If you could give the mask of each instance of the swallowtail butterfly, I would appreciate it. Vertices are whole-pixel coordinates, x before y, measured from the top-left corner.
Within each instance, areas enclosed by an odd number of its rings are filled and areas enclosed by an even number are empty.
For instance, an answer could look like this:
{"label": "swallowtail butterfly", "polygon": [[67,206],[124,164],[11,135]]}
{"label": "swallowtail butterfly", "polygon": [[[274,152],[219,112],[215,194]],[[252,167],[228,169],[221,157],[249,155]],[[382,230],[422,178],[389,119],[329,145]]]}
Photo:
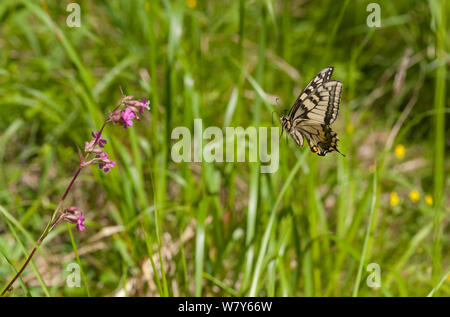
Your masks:
{"label": "swallowtail butterfly", "polygon": [[332,130],[330,126],[336,119],[338,114],[342,84],[340,81],[330,80],[333,72],[334,67],[327,67],[321,71],[314,77],[300,94],[290,110],[288,115],[282,115],[280,118],[283,128],[289,133],[299,146],[302,146],[305,138],[307,139],[311,151],[321,156],[325,156],[329,152],[336,151],[343,155],[337,148],[337,134]]}

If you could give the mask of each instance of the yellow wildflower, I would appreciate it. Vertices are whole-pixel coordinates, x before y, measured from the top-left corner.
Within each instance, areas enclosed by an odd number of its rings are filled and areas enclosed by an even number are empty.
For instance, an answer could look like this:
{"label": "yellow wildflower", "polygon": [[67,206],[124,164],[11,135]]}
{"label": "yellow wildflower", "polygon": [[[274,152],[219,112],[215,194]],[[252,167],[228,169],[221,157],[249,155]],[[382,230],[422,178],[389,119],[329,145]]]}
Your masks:
{"label": "yellow wildflower", "polygon": [[352,134],[354,131],[354,127],[352,123],[349,123],[347,126],[347,132],[348,134]]}
{"label": "yellow wildflower", "polygon": [[399,200],[398,196],[396,192],[391,192],[390,195],[390,203],[392,207],[393,205],[393,207],[397,205],[399,201]]}
{"label": "yellow wildflower", "polygon": [[192,9],[196,7],[197,5],[197,0],[186,0],[186,3],[188,7]]}
{"label": "yellow wildflower", "polygon": [[417,203],[419,201],[420,195],[418,191],[416,190],[411,190],[409,194],[409,198],[410,198],[412,202]]}
{"label": "yellow wildflower", "polygon": [[397,144],[399,145],[396,145],[394,152],[395,152],[395,156],[399,159],[402,159],[404,157],[405,153],[405,147],[401,144]]}
{"label": "yellow wildflower", "polygon": [[426,203],[427,204],[431,206],[433,205],[433,197],[431,195],[427,194],[424,198]]}

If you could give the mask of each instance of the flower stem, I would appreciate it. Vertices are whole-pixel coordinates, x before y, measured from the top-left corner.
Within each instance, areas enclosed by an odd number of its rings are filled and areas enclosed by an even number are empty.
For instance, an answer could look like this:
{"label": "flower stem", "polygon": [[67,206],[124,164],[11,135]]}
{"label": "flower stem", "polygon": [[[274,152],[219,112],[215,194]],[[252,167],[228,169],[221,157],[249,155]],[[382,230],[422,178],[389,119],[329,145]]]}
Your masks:
{"label": "flower stem", "polygon": [[41,236],[36,243],[36,244],[19,271],[9,283],[2,292],[0,296],[4,296],[6,293],[12,286],[16,280],[17,280],[24,270],[28,265],[35,253],[40,246],[42,242],[51,230],[62,220],[62,216],[61,215],[55,219],[56,214],[57,214],[62,206],[62,199],[61,201],[57,208],[54,212],[51,219],[44,230],[44,231]]}
{"label": "flower stem", "polygon": [[[43,241],[50,231],[59,223],[62,218],[60,217],[56,217],[58,213],[62,207],[65,199],[69,193],[75,181],[83,168],[81,165],[76,172],[64,193],[59,204],[58,205],[45,229],[44,230],[41,236],[38,240],[32,251],[29,255],[19,271],[14,277],[8,284],[2,292],[0,296],[4,296],[23,272],[30,262],[32,258]],[[94,145],[97,144],[106,125],[108,121],[107,119],[103,124],[95,140]]]}
{"label": "flower stem", "polygon": [[18,278],[24,270],[31,260],[33,256],[37,250],[40,244],[38,240],[38,245],[34,247],[32,251],[25,262],[22,266],[20,270],[5,288],[2,292],[0,296],[4,296],[7,291],[11,288],[14,283]]}
{"label": "flower stem", "polygon": [[82,167],[79,167],[71,181],[64,194],[61,200],[64,201],[69,192],[72,187],[73,184],[81,171]]}

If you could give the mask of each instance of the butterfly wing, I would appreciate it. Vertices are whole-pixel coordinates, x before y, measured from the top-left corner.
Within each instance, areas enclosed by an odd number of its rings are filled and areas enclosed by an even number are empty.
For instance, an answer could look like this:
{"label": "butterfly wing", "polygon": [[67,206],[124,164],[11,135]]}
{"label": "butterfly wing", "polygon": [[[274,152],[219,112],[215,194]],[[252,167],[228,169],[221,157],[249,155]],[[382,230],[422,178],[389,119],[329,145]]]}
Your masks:
{"label": "butterfly wing", "polygon": [[337,118],[342,88],[342,83],[338,81],[330,81],[334,68],[328,67],[319,72],[308,84],[296,100],[287,117],[289,124],[294,129],[290,129],[290,134],[299,146],[302,146],[306,137],[312,152],[317,154],[323,156],[330,152],[335,151],[340,153],[337,147],[337,143],[338,139],[336,134],[329,125],[333,123]]}
{"label": "butterfly wing", "polygon": [[296,128],[297,132],[302,134],[308,141],[311,151],[321,156],[325,156],[328,152],[336,151],[342,154],[337,148],[337,144],[338,140],[336,132],[333,131],[330,126],[322,124],[317,124],[315,121],[307,120],[300,125]]}
{"label": "butterfly wing", "polygon": [[320,85],[309,95],[304,99],[300,105],[298,110],[291,119],[291,121],[294,126],[299,122],[305,120],[311,120],[321,124],[330,125],[336,120],[339,110],[340,96],[342,88],[342,83],[338,81],[330,81]]}
{"label": "butterfly wing", "polygon": [[342,83],[338,81],[329,81],[318,87],[315,92],[310,95],[303,103],[304,112],[300,116],[296,116],[293,121],[306,119],[314,121],[320,124],[331,125],[337,117],[339,108],[340,96],[342,88]]}
{"label": "butterfly wing", "polygon": [[317,99],[313,93],[322,85],[330,80],[334,69],[333,67],[327,67],[319,72],[308,84],[305,88],[300,94],[294,103],[288,115],[288,116],[292,121],[296,118],[301,117],[304,113],[308,111],[308,108],[305,102],[311,106],[310,102],[314,103]]}
{"label": "butterfly wing", "polygon": [[[325,87],[326,92],[322,94],[326,100],[328,96],[328,104],[326,108],[324,120],[324,124],[329,125],[333,123],[336,119],[338,114],[339,109],[340,99],[342,88],[342,83],[339,81],[330,81],[323,84],[324,89]],[[324,109],[324,107],[321,108]]]}
{"label": "butterfly wing", "polygon": [[304,138],[302,132],[301,133],[300,129],[293,129],[290,133],[290,134],[295,141],[300,147],[303,146],[304,140]]}

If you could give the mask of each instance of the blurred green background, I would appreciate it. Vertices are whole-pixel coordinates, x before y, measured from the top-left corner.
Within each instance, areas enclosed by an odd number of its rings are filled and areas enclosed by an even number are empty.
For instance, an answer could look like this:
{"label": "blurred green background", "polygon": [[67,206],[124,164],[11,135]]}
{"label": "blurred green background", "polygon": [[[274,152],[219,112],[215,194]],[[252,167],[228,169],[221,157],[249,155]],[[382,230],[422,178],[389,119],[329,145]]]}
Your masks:
{"label": "blurred green background", "polygon": [[[166,1],[77,1],[81,9],[81,28],[66,26],[68,1],[0,1],[0,280],[3,288],[31,250],[78,166],[77,145],[81,147],[120,99],[120,88],[135,97],[149,96],[152,109],[131,130],[109,125],[103,135],[108,141],[107,150],[118,165],[107,175],[95,167],[84,170],[66,202],[86,212],[87,231],[70,233],[68,225],[59,225],[47,238],[9,296],[407,296],[450,296],[449,219],[449,93],[449,2],[444,0],[414,1],[380,1],[381,27],[367,27],[367,5],[375,1],[289,0],[210,1],[190,0]],[[339,116],[334,124],[345,158],[333,152],[322,158],[284,138],[280,140],[280,168],[275,174],[260,174],[259,163],[173,163],[170,156],[172,128],[183,125],[193,130],[193,118],[202,118],[204,126],[279,126],[278,120],[272,122],[272,110],[287,110],[307,83],[321,68],[335,66],[334,79],[344,82]],[[69,287],[66,282],[69,263],[81,263],[81,287]],[[381,287],[369,287],[367,264],[379,264]]]}

